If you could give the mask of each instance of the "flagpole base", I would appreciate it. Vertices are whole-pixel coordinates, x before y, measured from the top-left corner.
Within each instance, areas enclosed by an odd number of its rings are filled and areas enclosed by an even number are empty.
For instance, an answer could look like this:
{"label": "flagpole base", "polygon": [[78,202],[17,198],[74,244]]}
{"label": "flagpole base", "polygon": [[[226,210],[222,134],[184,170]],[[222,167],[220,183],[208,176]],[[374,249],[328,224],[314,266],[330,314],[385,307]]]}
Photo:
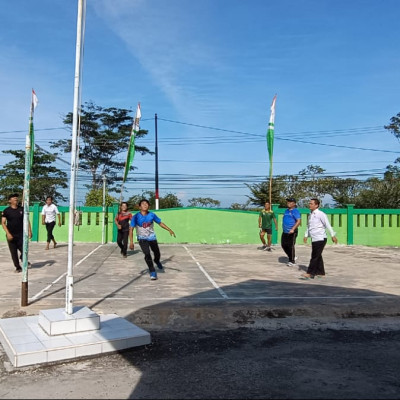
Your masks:
{"label": "flagpole base", "polygon": [[21,306],[23,307],[28,306],[28,282],[22,282],[21,291]]}

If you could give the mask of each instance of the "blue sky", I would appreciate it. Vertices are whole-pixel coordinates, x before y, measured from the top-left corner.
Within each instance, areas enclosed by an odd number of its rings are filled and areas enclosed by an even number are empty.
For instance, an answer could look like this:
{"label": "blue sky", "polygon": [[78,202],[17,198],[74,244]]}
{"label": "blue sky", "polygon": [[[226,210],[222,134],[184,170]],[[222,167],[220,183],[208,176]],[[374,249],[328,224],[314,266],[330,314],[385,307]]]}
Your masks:
{"label": "blue sky", "polygon": [[[268,178],[269,168],[267,146],[265,138],[273,95],[277,94],[275,125],[274,174],[296,174],[308,165],[321,165],[329,175],[361,177],[382,176],[386,166],[400,156],[400,145],[396,138],[383,128],[400,110],[400,26],[398,22],[400,4],[398,0],[373,1],[367,0],[306,1],[228,0],[87,0],[82,83],[82,102],[91,101],[103,107],[119,107],[134,110],[140,101],[142,113],[141,128],[150,132],[140,143],[154,150],[154,115],[158,115],[159,178],[160,196],[174,192],[184,204],[192,197],[211,197],[221,201],[221,206],[228,207],[233,203],[245,203],[249,192],[244,183],[255,183]],[[35,115],[36,143],[48,151],[52,141],[70,136],[63,126],[61,117],[72,110],[75,57],[77,9],[78,1],[50,0],[0,0],[4,15],[0,31],[0,82],[2,90],[0,113],[0,149],[24,149],[28,124],[31,88],[35,89],[39,102]],[[130,173],[124,199],[148,189],[154,190],[155,157],[136,155],[133,164],[138,170]],[[76,197],[83,201],[87,180],[80,173]],[[68,165],[58,160],[57,166],[69,172]],[[0,168],[10,160],[1,154]],[[69,163],[70,154],[64,157]]]}

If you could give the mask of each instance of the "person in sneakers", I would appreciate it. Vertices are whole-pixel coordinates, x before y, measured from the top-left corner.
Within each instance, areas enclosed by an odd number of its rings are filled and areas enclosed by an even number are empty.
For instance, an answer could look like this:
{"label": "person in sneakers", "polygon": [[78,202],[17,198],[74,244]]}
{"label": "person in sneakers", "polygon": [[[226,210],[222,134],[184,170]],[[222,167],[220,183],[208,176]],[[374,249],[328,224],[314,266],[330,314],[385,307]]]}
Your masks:
{"label": "person in sneakers", "polygon": [[[263,250],[271,251],[272,235],[272,221],[274,221],[275,227],[278,231],[277,221],[274,213],[271,209],[270,201],[265,202],[264,209],[260,212],[258,220],[258,224],[260,229],[260,239],[263,245]],[[265,238],[265,234],[267,234],[267,244]]]}
{"label": "person in sneakers", "polygon": [[325,213],[319,209],[320,201],[313,197],[309,202],[309,207],[311,212],[308,218],[307,227],[303,240],[306,245],[308,237],[311,237],[312,245],[312,251],[309,266],[306,275],[305,273],[301,279],[312,279],[316,276],[321,277],[325,276],[324,262],[322,257],[322,253],[327,242],[326,230],[328,230],[332,238],[332,240],[336,245],[337,241],[336,234],[333,230]]}
{"label": "person in sneakers", "polygon": [[[23,247],[23,231],[24,209],[19,204],[19,194],[11,194],[8,198],[10,206],[4,209],[2,213],[2,225],[5,232],[12,260],[15,267],[15,272],[21,272],[22,270],[20,263],[22,259]],[[32,232],[30,222],[29,223],[29,230],[28,234],[29,238],[32,238]],[[18,257],[18,250],[20,254]]]}
{"label": "person in sneakers", "polygon": [[54,244],[53,247],[55,248],[57,244],[54,237],[53,230],[56,224],[56,218],[58,215],[58,224],[60,227],[62,226],[60,213],[57,206],[53,202],[52,196],[47,196],[46,203],[43,207],[42,212],[42,225],[46,225],[47,235],[47,242],[45,250],[49,250],[49,247],[52,240]]}
{"label": "person in sneakers", "polygon": [[117,227],[118,231],[117,236],[117,243],[121,251],[122,256],[125,258],[127,257],[128,238],[129,236],[130,222],[132,218],[132,214],[128,210],[128,202],[122,202],[120,206],[119,212],[115,218],[115,223]]}
{"label": "person in sneakers", "polygon": [[301,222],[301,215],[297,208],[296,202],[295,198],[291,197],[286,199],[287,203],[287,208],[284,213],[283,218],[282,226],[283,230],[281,238],[281,246],[284,251],[288,257],[288,266],[295,266],[296,262],[295,249],[295,244],[298,233],[298,227]]}
{"label": "person in sneakers", "polygon": [[144,254],[144,258],[149,270],[151,279],[156,281],[157,277],[150,250],[154,253],[154,262],[161,271],[163,267],[160,260],[161,255],[154,229],[154,221],[165,230],[169,231],[170,235],[176,237],[174,232],[162,222],[160,218],[154,213],[149,211],[150,204],[148,200],[142,199],[139,203],[139,212],[134,215],[131,220],[129,232],[130,249],[134,249],[133,238],[133,229],[136,228],[137,240],[141,249]]}

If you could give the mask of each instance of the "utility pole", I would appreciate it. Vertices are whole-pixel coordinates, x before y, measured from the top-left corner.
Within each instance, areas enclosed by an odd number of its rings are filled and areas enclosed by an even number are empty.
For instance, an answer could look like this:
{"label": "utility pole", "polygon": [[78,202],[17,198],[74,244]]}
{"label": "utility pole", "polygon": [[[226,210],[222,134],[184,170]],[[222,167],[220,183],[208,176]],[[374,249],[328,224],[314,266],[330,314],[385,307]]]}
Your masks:
{"label": "utility pole", "polygon": [[157,211],[159,208],[159,196],[158,177],[158,142],[157,123],[157,112],[155,115],[155,206]]}
{"label": "utility pole", "polygon": [[103,218],[102,235],[102,244],[105,244],[105,232],[106,214],[106,177],[104,174],[102,178],[103,180],[103,203],[102,201],[103,209]]}

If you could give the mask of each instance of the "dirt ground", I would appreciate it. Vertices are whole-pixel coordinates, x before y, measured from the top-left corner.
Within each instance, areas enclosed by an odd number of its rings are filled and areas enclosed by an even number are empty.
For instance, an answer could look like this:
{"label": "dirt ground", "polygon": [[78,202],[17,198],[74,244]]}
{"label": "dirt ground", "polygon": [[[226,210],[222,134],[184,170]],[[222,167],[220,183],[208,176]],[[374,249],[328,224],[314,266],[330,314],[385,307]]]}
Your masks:
{"label": "dirt ground", "polygon": [[152,344],[122,352],[89,359],[15,369],[10,364],[5,353],[0,354],[0,398],[61,399],[275,399],[400,399],[400,331],[326,330],[271,330],[239,328],[232,330],[185,332],[159,331],[152,333]]}

